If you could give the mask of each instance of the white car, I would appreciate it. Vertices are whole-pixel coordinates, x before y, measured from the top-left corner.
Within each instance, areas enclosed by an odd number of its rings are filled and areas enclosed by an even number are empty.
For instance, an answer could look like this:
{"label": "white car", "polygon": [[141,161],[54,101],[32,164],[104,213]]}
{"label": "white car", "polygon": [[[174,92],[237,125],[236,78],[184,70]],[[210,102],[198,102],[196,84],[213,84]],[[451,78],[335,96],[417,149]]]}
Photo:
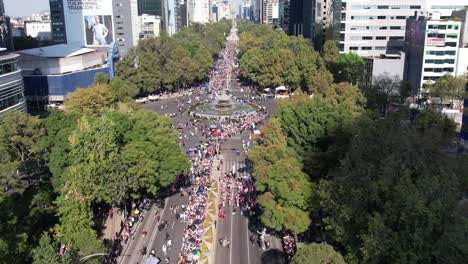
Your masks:
{"label": "white car", "polygon": [[143,97],[143,98],[136,99],[135,101],[138,103],[144,104],[148,102],[149,101],[147,97]]}
{"label": "white car", "polygon": [[149,95],[148,98],[149,101],[156,101],[160,99],[160,96],[158,95]]}

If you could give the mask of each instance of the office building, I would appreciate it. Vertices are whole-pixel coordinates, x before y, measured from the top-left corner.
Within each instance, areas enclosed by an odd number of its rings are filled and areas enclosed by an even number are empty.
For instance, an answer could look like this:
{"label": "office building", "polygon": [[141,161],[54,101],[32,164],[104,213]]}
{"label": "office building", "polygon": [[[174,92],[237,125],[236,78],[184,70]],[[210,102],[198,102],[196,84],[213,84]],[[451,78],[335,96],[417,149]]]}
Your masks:
{"label": "office building", "polygon": [[279,23],[279,14],[280,16],[279,7],[279,0],[263,0],[263,7],[262,12],[263,10],[262,17],[262,24],[273,25],[271,26],[278,27]]}
{"label": "office building", "polygon": [[95,74],[101,72],[113,77],[112,69],[110,66],[107,51],[98,49],[86,48],[78,46],[63,44],[60,44],[51,46],[19,51],[21,57],[19,64],[22,70],[26,98],[28,106],[28,110],[35,113],[47,110],[47,105],[54,103],[62,103],[66,98],[68,94],[74,91],[78,88],[86,88],[93,83]]}
{"label": "office building", "polygon": [[211,16],[211,21],[214,22],[218,22],[219,18],[219,7],[217,3],[215,2],[214,1],[212,5]]}
{"label": "office building", "polygon": [[140,16],[144,14],[157,16],[162,17],[164,13],[164,7],[163,0],[138,0],[138,15]]}
{"label": "office building", "polygon": [[227,19],[231,19],[231,6],[229,2],[228,1],[224,1],[218,5],[219,9],[218,10],[219,14],[218,15],[218,20],[220,20],[224,18]]}
{"label": "office building", "polygon": [[446,75],[456,75],[461,29],[461,22],[447,19],[441,19],[433,14],[430,18],[421,17],[414,19],[408,19],[406,26],[405,49],[406,54],[405,75],[405,80],[408,80],[416,90],[417,94],[420,96],[426,92],[427,84],[432,84],[438,79]]}
{"label": "office building", "polygon": [[257,23],[262,23],[263,7],[263,0],[253,0],[252,5],[253,5],[252,9],[252,20]]}
{"label": "office building", "polygon": [[51,23],[49,22],[31,21],[27,21],[25,22],[24,23],[24,31],[26,36],[28,36],[39,39],[40,40],[50,40],[52,39],[51,30]]}
{"label": "office building", "polygon": [[404,78],[405,57],[406,53],[402,52],[398,54],[394,54],[382,55],[378,57],[364,57],[365,66],[363,86],[366,87],[371,87],[374,82],[376,78],[382,75],[387,75],[391,77],[395,77],[399,80],[403,80]]}
{"label": "office building", "polygon": [[458,58],[456,73],[457,76],[468,76],[468,10],[461,10],[459,11],[454,11],[452,14],[453,18],[459,20],[461,23],[461,34],[459,43]]}
{"label": "office building", "polygon": [[304,25],[303,18],[303,0],[290,0],[289,3],[289,17],[288,34],[295,36],[303,35],[303,23]]}
{"label": "office building", "polygon": [[250,20],[251,14],[251,7],[252,5],[248,3],[246,3],[240,6],[240,17],[241,19],[245,19]]}
{"label": "office building", "polygon": [[161,20],[161,18],[157,16],[155,16],[143,14],[143,15],[139,17],[140,21],[139,26],[139,35],[140,39],[144,39],[159,36]]}
{"label": "office building", "polygon": [[167,28],[166,30],[169,35],[170,36],[171,36],[176,33],[176,22],[175,13],[176,15],[175,7],[176,9],[175,2],[177,1],[173,0],[168,0],[167,3],[166,13],[167,21]]}
{"label": "office building", "polygon": [[65,21],[64,4],[63,0],[49,0],[50,14],[51,23],[52,39],[55,44],[62,44],[67,43],[67,35]]}
{"label": "office building", "polygon": [[189,24],[188,11],[187,6],[187,2],[184,0],[175,0],[175,28],[176,32],[178,32],[184,27],[188,26]]}
{"label": "office building", "polygon": [[7,112],[15,111],[19,111],[26,112],[26,103],[24,95],[24,90],[23,81],[20,68],[17,65],[20,55],[16,54],[8,53],[5,48],[0,48],[0,115],[1,115]]}
{"label": "office building", "polygon": [[403,50],[406,26],[406,19],[414,18],[422,15],[434,13],[439,13],[442,19],[450,17],[453,10],[463,9],[468,7],[468,1],[464,0],[375,0],[371,1],[365,0],[334,0],[333,25],[333,36],[337,43],[341,52],[355,52],[361,56],[368,57],[380,56],[382,54],[397,54]]}
{"label": "office building", "polygon": [[281,28],[286,32],[289,32],[290,16],[290,0],[283,0],[283,15]]}
{"label": "office building", "polygon": [[129,50],[137,45],[140,37],[139,35],[140,19],[139,21],[138,11],[137,0],[113,0],[113,11],[115,35],[115,42],[122,55],[126,54]]}
{"label": "office building", "polygon": [[189,2],[191,6],[191,10],[193,10],[193,15],[191,18],[190,22],[193,23],[197,23],[204,24],[209,22],[210,20],[210,14],[211,10],[210,0],[191,0]]}

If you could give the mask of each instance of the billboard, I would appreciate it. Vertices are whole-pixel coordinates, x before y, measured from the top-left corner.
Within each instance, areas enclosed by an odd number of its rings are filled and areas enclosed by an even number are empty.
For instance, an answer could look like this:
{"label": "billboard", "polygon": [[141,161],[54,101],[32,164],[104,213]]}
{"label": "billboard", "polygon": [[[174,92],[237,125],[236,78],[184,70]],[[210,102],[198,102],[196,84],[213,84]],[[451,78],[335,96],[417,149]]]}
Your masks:
{"label": "billboard", "polygon": [[109,46],[114,41],[113,12],[112,0],[63,0],[64,6],[64,12],[67,35],[67,44],[77,44],[87,46]]}
{"label": "billboard", "polygon": [[428,38],[426,44],[428,46],[433,46],[444,47],[445,45],[445,39],[443,38]]}

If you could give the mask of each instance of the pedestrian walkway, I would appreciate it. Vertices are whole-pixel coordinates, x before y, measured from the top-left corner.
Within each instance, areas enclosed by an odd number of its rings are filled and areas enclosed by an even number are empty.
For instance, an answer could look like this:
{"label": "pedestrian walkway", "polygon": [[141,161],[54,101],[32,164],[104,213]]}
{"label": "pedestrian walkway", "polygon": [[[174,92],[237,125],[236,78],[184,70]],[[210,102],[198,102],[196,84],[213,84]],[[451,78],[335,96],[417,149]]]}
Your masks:
{"label": "pedestrian walkway", "polygon": [[[217,237],[217,221],[219,198],[219,185],[218,181],[222,170],[212,170],[211,179],[211,187],[209,191],[208,200],[206,209],[205,213],[206,215],[204,223],[204,232],[202,238],[202,245],[201,249],[202,255],[198,263],[203,264],[207,263],[209,264],[214,263],[214,253],[216,245]],[[219,159],[215,159],[213,163],[213,167],[218,167],[222,158],[222,154]]]}
{"label": "pedestrian walkway", "polygon": [[112,217],[109,214],[105,222],[103,233],[103,239],[114,240],[116,239],[116,233],[119,233],[121,228],[121,223],[123,220],[123,215],[121,211],[117,208],[113,208],[111,213]]}

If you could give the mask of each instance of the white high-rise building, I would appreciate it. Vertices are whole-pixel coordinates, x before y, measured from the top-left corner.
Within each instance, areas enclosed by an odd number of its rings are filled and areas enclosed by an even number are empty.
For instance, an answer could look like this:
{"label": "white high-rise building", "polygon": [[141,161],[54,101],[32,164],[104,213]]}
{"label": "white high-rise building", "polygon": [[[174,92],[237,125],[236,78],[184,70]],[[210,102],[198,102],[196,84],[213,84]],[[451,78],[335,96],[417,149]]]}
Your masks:
{"label": "white high-rise building", "polygon": [[442,19],[450,17],[453,10],[457,10],[468,8],[468,0],[335,0],[334,13],[334,36],[339,44],[339,48],[341,52],[354,52],[365,57],[371,57],[378,56],[382,54],[396,54],[403,50],[406,25],[406,19],[428,14],[436,12],[440,13]]}
{"label": "white high-rise building", "polygon": [[273,25],[278,23],[279,15],[279,0],[263,0],[263,8],[262,23],[264,24]]}
{"label": "white high-rise building", "polygon": [[406,42],[406,65],[405,78],[417,89],[419,94],[424,93],[425,84],[432,84],[438,79],[446,75],[456,75],[458,60],[458,56],[461,33],[461,22],[452,20],[442,19],[438,16],[426,19],[411,19],[407,21]]}
{"label": "white high-rise building", "polygon": [[191,22],[203,24],[208,23],[210,20],[210,8],[211,10],[210,0],[192,0],[191,3],[192,4],[193,16]]}
{"label": "white high-rise building", "polygon": [[140,16],[139,17],[139,38],[142,39],[150,38],[159,36],[161,24],[161,18],[158,16],[144,14]]}
{"label": "white high-rise building", "polygon": [[218,16],[218,20],[220,20],[224,18],[229,19],[231,19],[231,6],[229,2],[228,1],[224,1],[223,3],[218,4],[218,12],[219,12]]}

